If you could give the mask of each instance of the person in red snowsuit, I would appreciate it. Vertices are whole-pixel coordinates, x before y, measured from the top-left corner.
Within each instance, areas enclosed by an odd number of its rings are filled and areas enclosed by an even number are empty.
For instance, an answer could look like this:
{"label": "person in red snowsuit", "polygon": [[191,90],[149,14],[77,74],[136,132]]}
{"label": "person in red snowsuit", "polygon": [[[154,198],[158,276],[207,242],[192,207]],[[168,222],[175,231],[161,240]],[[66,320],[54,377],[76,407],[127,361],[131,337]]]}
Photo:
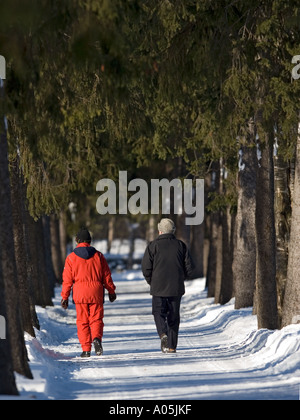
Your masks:
{"label": "person in red snowsuit", "polygon": [[115,288],[106,259],[101,253],[91,246],[91,236],[87,229],[81,229],[76,238],[77,246],[73,252],[67,257],[63,273],[62,299],[61,304],[64,309],[68,309],[68,300],[72,289],[73,291],[73,299],[76,306],[77,318],[77,326],[78,336],[83,352],[81,357],[90,357],[92,344],[93,343],[97,355],[103,355],[102,341],[104,324],[103,322],[104,312],[103,304],[104,302],[104,288],[108,291],[110,303],[116,300]]}

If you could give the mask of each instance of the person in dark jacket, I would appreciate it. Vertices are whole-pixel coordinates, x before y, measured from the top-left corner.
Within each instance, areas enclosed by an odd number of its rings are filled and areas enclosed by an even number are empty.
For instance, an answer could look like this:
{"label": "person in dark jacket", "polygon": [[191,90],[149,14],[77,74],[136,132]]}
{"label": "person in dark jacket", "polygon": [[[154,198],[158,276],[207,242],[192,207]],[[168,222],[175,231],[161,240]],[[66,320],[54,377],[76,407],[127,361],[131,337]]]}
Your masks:
{"label": "person in dark jacket", "polygon": [[176,239],[175,234],[176,228],[173,221],[169,219],[162,219],[158,225],[159,237],[149,244],[145,252],[142,262],[142,268],[143,274],[147,282],[150,286],[150,293],[152,296],[152,304],[153,314],[159,336],[161,340],[161,348],[164,353],[175,353],[177,347],[180,322],[180,308],[182,296],[185,294],[185,288],[184,281],[192,277],[194,266],[187,247],[182,241]]}

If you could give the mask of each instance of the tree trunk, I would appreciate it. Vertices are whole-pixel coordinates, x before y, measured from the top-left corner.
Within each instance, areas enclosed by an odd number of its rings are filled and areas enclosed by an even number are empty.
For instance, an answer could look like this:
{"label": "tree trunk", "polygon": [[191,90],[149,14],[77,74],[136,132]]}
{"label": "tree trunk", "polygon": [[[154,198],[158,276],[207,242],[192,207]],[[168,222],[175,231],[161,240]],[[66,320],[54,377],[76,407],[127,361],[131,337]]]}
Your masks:
{"label": "tree trunk", "polygon": [[[13,364],[11,347],[7,321],[8,319],[6,310],[5,293],[5,287],[2,269],[2,247],[3,237],[0,231],[0,305],[1,327],[0,350],[0,394],[5,395],[18,395],[13,369]],[[1,192],[3,183],[8,184],[8,180],[3,178],[3,176],[8,174],[8,169],[2,166],[7,165],[7,160],[5,158],[3,146],[6,141],[5,131],[5,127],[3,127],[4,117],[4,89],[2,80],[0,77],[0,150],[0,182],[1,188],[0,192],[1,196],[0,199],[7,201],[9,197],[2,196]],[[1,213],[0,222],[0,229],[2,232],[2,228],[6,221],[5,219],[10,215]],[[4,204],[0,204],[1,208]]]}
{"label": "tree trunk", "polygon": [[27,257],[25,249],[24,227],[22,203],[22,195],[20,182],[19,163],[19,157],[17,156],[14,160],[10,162],[11,187],[12,197],[12,211],[14,234],[14,242],[16,259],[16,263],[18,279],[20,304],[24,330],[33,337],[35,336],[32,319],[28,287],[28,276]]}
{"label": "tree trunk", "polygon": [[35,307],[35,296],[34,277],[35,271],[37,274],[37,268],[33,264],[33,258],[32,254],[36,251],[30,246],[30,240],[32,233],[30,227],[30,222],[31,218],[26,204],[26,186],[22,177],[21,183],[22,201],[23,205],[22,206],[24,225],[24,254],[26,255],[27,267],[28,289],[32,323],[34,327],[40,330],[40,326]]}
{"label": "tree trunk", "polygon": [[217,278],[215,296],[215,303],[223,305],[229,302],[233,295],[233,275],[232,271],[233,253],[233,241],[234,219],[230,213],[229,207],[227,210],[221,212],[221,223],[219,231],[220,238],[218,242],[217,265]]}
{"label": "tree trunk", "polygon": [[157,221],[157,217],[151,214],[149,217],[147,232],[147,238],[146,238],[148,242],[152,242],[156,238],[158,234]]}
{"label": "tree trunk", "polygon": [[[2,329],[1,333],[5,332],[4,333],[5,337],[1,336],[0,341],[0,395],[18,395],[15,379],[13,371],[13,364],[11,354],[10,342],[6,328],[7,327],[6,323],[7,317],[5,303],[4,288],[4,284],[2,272],[2,267],[0,262],[0,291],[1,289],[0,298],[0,316],[3,317],[1,321]],[[0,246],[0,256],[1,254],[1,244]]]}
{"label": "tree trunk", "polygon": [[[213,272],[214,293],[212,294],[211,284],[209,283],[209,297],[215,297],[215,304],[220,303],[220,298],[222,277],[223,257],[223,226],[222,222],[223,216],[221,210],[215,215],[217,223],[215,226],[215,229],[213,233],[212,246],[212,253],[210,257],[210,269],[212,274]],[[214,267],[211,267],[213,263]]]}
{"label": "tree trunk", "polygon": [[[232,298],[233,290],[232,259],[233,261],[232,244],[232,228],[235,220],[231,216],[229,207],[219,210],[219,225],[217,230],[216,253],[216,272],[215,295],[215,304],[225,304]],[[226,188],[224,182],[225,177],[220,172],[219,178],[218,189],[216,190],[220,195],[224,195]],[[221,159],[219,165],[222,170],[221,172],[225,175],[225,166],[223,163],[223,159]]]}
{"label": "tree trunk", "polygon": [[[0,321],[2,322],[1,326],[2,326],[1,335],[0,342],[0,395],[19,395],[17,390],[13,370],[12,351],[11,353],[9,331],[7,331],[7,314],[6,312],[4,282],[2,271],[2,264],[0,259],[0,316],[3,317]],[[0,115],[1,121],[3,118],[2,109],[0,111]],[[2,255],[1,242],[0,243],[0,256]],[[0,78],[0,91],[1,89],[2,81]],[[0,175],[2,174],[2,170],[0,168]],[[0,181],[2,186],[2,180],[0,176]],[[2,102],[0,102],[0,106],[2,107]],[[1,95],[0,97],[0,101],[2,101]],[[1,225],[1,218],[0,220],[0,227]]]}
{"label": "tree trunk", "polygon": [[35,304],[44,307],[49,306],[53,306],[51,298],[53,294],[52,293],[50,287],[49,280],[47,276],[46,264],[45,257],[44,234],[42,219],[36,222],[32,218],[27,212],[27,222],[29,227],[30,233],[28,237],[29,248],[31,253],[32,258],[32,262],[31,266],[32,270],[32,278],[34,297]]}
{"label": "tree trunk", "polygon": [[[57,282],[57,281],[54,270],[51,249],[51,245],[50,222],[50,217],[48,216],[43,216],[42,218],[42,222],[44,242],[44,253],[45,265],[48,282],[48,283],[50,287],[51,296],[54,297],[55,293],[55,286]],[[58,278],[58,283],[62,283],[62,274],[59,280]]]}
{"label": "tree trunk", "polygon": [[114,238],[114,234],[115,220],[114,216],[110,216],[109,218],[108,225],[107,243],[107,253],[109,254],[111,250],[112,243]]}
{"label": "tree trunk", "polygon": [[[220,246],[217,244],[220,240],[220,211],[211,213],[210,218],[210,235],[209,252],[207,268],[207,279],[208,297],[215,297],[216,288],[216,284],[219,271],[217,266],[218,260],[218,250],[220,250]],[[219,162],[213,164],[212,169],[210,192],[214,192],[219,191],[220,185],[220,169]]]}
{"label": "tree trunk", "polygon": [[242,160],[238,177],[238,204],[236,220],[236,239],[237,243],[234,251],[233,272],[234,284],[235,306],[236,309],[244,308],[253,306],[254,293],[256,277],[256,249],[255,226],[256,194],[256,178],[257,162],[256,149],[249,144],[242,147]]}
{"label": "tree trunk", "polygon": [[67,219],[66,212],[62,210],[60,213],[59,218],[59,233],[60,239],[61,259],[64,264],[67,256],[67,230],[66,232]]}
{"label": "tree trunk", "polygon": [[257,171],[256,206],[256,243],[257,247],[256,258],[256,272],[256,290],[258,325],[259,329],[265,328],[273,330],[278,328],[277,296],[276,283],[276,249],[275,226],[274,203],[274,178],[273,155],[273,145],[270,137],[269,137],[262,151],[261,164]]}
{"label": "tree trunk", "polygon": [[279,322],[281,325],[284,298],[287,275],[288,261],[288,250],[290,231],[290,226],[291,206],[288,179],[289,164],[285,162],[282,156],[277,153],[274,159],[275,187],[275,210],[276,234],[277,256],[277,264],[276,277],[277,285],[278,307]]}
{"label": "tree trunk", "polygon": [[8,146],[7,141],[6,128],[3,123],[4,111],[3,113],[4,105],[4,89],[1,85],[0,90],[0,178],[0,183],[1,187],[0,192],[0,243],[2,270],[4,284],[7,318],[14,370],[19,373],[29,378],[33,378],[28,364],[27,353],[25,345],[20,306],[18,287],[13,232],[11,196],[10,181],[8,163]]}
{"label": "tree trunk", "polygon": [[195,278],[203,278],[204,276],[204,223],[200,224],[202,225],[196,225],[191,227],[191,254],[195,266],[194,275]]}
{"label": "tree trunk", "polygon": [[299,263],[300,259],[300,183],[300,122],[299,124],[298,136],[297,143],[296,162],[294,186],[294,190],[292,203],[292,210],[291,231],[288,264],[288,272],[283,309],[282,328],[290,324],[296,324],[300,323],[300,267]]}
{"label": "tree trunk", "polygon": [[38,245],[38,240],[36,230],[36,223],[27,211],[26,215],[29,234],[28,235],[28,248],[31,255],[31,262],[30,266],[32,283],[32,290],[34,295],[34,301],[35,305],[43,306],[43,301],[41,289],[40,285],[39,270],[38,268],[39,264],[37,251]]}
{"label": "tree trunk", "polygon": [[60,244],[61,244],[60,239],[59,224],[59,220],[57,216],[53,214],[50,217],[50,223],[51,243],[50,241],[52,260],[53,266],[56,279],[56,282],[61,283],[62,283],[62,274],[64,266],[64,263],[62,259],[62,254]]}
{"label": "tree trunk", "polygon": [[50,244],[46,245],[45,234],[43,223],[43,219],[41,218],[36,222],[37,244],[37,255],[38,263],[39,281],[41,290],[42,300],[42,306],[44,307],[49,306],[53,306],[52,298],[54,294],[54,286],[51,280],[48,275],[47,267],[46,246],[50,246]]}

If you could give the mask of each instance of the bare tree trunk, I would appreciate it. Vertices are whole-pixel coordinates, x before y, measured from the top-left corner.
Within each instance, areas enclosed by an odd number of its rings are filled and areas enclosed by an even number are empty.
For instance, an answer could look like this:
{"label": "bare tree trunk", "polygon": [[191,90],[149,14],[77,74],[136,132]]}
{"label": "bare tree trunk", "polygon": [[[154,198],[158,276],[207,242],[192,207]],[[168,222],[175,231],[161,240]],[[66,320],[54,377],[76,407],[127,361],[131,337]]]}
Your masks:
{"label": "bare tree trunk", "polygon": [[56,283],[62,283],[62,275],[60,279],[56,278],[53,265],[51,249],[51,245],[50,222],[50,217],[44,215],[42,218],[42,223],[44,243],[44,256],[45,266],[48,283],[50,288],[51,296],[54,297],[54,291]]}
{"label": "bare tree trunk", "polygon": [[219,235],[217,259],[217,278],[215,296],[215,303],[223,305],[230,301],[233,295],[233,275],[232,271],[233,253],[233,231],[235,222],[233,217],[231,217],[230,210],[229,208],[221,212],[221,223],[219,231]]}
{"label": "bare tree trunk", "polygon": [[[207,279],[208,297],[215,297],[216,289],[216,284],[219,271],[217,266],[218,260],[218,249],[221,249],[218,245],[218,241],[220,241],[220,212],[213,212],[210,216],[210,236],[209,251],[207,271]],[[212,178],[210,190],[213,192],[219,191],[220,181],[220,170],[219,163],[214,163],[212,167]]]}
{"label": "bare tree trunk", "polygon": [[299,124],[297,144],[296,163],[295,173],[294,188],[292,209],[291,232],[289,251],[288,268],[288,273],[285,294],[283,309],[282,328],[290,324],[296,324],[300,323],[300,267],[299,263],[300,259],[300,184],[300,122]]}
{"label": "bare tree trunk", "polygon": [[264,328],[273,330],[278,328],[277,296],[276,283],[276,247],[275,226],[274,203],[274,178],[273,155],[273,143],[270,135],[262,151],[261,164],[257,171],[256,206],[256,242],[257,246],[256,259],[256,290],[258,325],[259,329]]}
{"label": "bare tree trunk", "polygon": [[50,246],[50,243],[46,244],[45,236],[45,232],[43,224],[43,219],[41,218],[36,222],[37,244],[38,271],[39,273],[39,281],[42,295],[43,307],[49,306],[53,306],[52,298],[54,294],[54,289],[53,291],[54,286],[52,281],[48,274],[47,267],[46,246]]}
{"label": "bare tree trunk", "polygon": [[25,251],[24,253],[25,246],[24,227],[22,203],[22,194],[20,182],[19,163],[19,157],[17,156],[14,160],[10,162],[11,185],[12,199],[12,211],[14,234],[14,241],[18,279],[20,304],[24,330],[32,336],[35,337],[33,326],[28,288],[28,277],[27,256]]}
{"label": "bare tree trunk", "polygon": [[153,215],[150,215],[148,225],[147,234],[147,238],[148,242],[152,242],[157,236],[158,234],[157,221],[157,217]]}
{"label": "bare tree trunk", "polygon": [[176,227],[176,235],[177,239],[182,240],[189,248],[190,246],[190,226],[186,225],[185,222],[186,214],[183,212],[184,213],[180,215],[176,215],[175,223]]}
{"label": "bare tree trunk", "polygon": [[26,256],[27,266],[27,271],[28,287],[30,307],[32,322],[33,326],[39,330],[40,330],[40,326],[35,307],[35,298],[34,277],[34,273],[37,272],[37,268],[34,267],[33,262],[33,257],[32,255],[35,250],[31,248],[30,243],[31,233],[30,226],[30,222],[31,218],[26,204],[26,187],[22,178],[21,182],[22,204],[23,202],[22,208],[24,224],[24,249],[23,251]]}
{"label": "bare tree trunk", "polygon": [[30,273],[31,277],[32,285],[33,298],[35,305],[43,306],[43,302],[42,297],[40,285],[39,273],[38,264],[39,266],[37,250],[38,244],[38,240],[36,230],[36,223],[30,215],[28,211],[26,211],[27,236],[27,247],[30,254]]}
{"label": "bare tree trunk", "polygon": [[64,266],[64,263],[62,259],[62,254],[60,244],[61,244],[60,239],[59,224],[59,220],[57,216],[53,214],[50,217],[50,224],[51,244],[50,242],[51,248],[52,261],[56,280],[59,283],[63,282],[62,281],[62,274]]}
{"label": "bare tree trunk", "polygon": [[[13,369],[12,352],[11,352],[9,336],[8,335],[8,331],[6,331],[6,324],[7,316],[5,304],[4,288],[4,284],[2,272],[2,267],[0,262],[0,291],[1,289],[0,298],[0,314],[2,318],[2,328],[4,329],[5,337],[1,337],[0,342],[0,395],[18,395]],[[0,256],[1,254],[1,244],[0,246]]]}
{"label": "bare tree trunk", "polygon": [[[214,293],[213,297],[215,298],[215,304],[220,303],[221,286],[222,278],[223,256],[223,227],[222,220],[223,216],[221,211],[219,211],[216,216],[216,220],[218,220],[215,231],[215,235],[213,239],[215,249],[213,250],[212,257],[215,258],[210,261],[210,265],[214,264],[213,272],[215,277],[214,280]],[[210,291],[210,286],[209,289]]]}
{"label": "bare tree trunk", "polygon": [[[0,394],[5,395],[18,395],[13,369],[13,364],[11,346],[11,340],[10,340],[7,322],[7,315],[5,297],[5,287],[2,269],[2,261],[0,258],[0,313],[2,325],[2,333],[5,335],[0,337]],[[4,128],[2,127],[4,116],[4,94],[1,77],[0,80],[0,145],[1,153],[3,153],[2,147],[2,143],[6,140],[2,132]],[[8,163],[2,160],[4,156],[0,155],[0,184],[2,189],[2,183],[3,181],[2,176],[4,173],[1,166]],[[3,222],[6,223],[1,214],[0,223],[0,229],[2,229]],[[1,237],[0,246],[0,257],[2,257],[2,239]],[[1,197],[1,199],[5,199],[5,197]]]}
{"label": "bare tree trunk", "polygon": [[50,283],[47,274],[45,256],[44,234],[43,225],[42,219],[36,222],[32,218],[28,213],[27,216],[27,222],[29,226],[30,233],[28,237],[29,248],[30,248],[32,259],[32,279],[34,295],[35,304],[44,307],[49,306],[53,306],[52,300],[51,298],[53,294],[50,287]]}
{"label": "bare tree trunk", "polygon": [[238,176],[238,204],[236,220],[236,239],[237,243],[234,252],[233,270],[234,284],[235,306],[236,309],[244,308],[253,306],[254,293],[256,277],[256,249],[255,226],[256,194],[256,179],[257,161],[256,148],[251,145],[251,137],[255,142],[254,124],[248,125],[251,131],[249,140],[245,146],[242,146],[241,155],[240,170]]}
{"label": "bare tree trunk", "polygon": [[194,276],[196,278],[203,278],[204,276],[204,222],[200,225],[192,226],[191,229],[191,255],[193,259],[195,267]]}
{"label": "bare tree trunk", "polygon": [[112,244],[114,237],[114,230],[115,218],[112,216],[109,217],[108,227],[107,244],[107,253],[110,253]]}
{"label": "bare tree trunk", "polygon": [[59,218],[59,231],[60,241],[61,257],[63,264],[66,259],[67,255],[67,234],[66,229],[67,219],[66,212],[62,210],[60,213]]}
{"label": "bare tree trunk", "polygon": [[7,141],[6,128],[3,123],[4,121],[4,89],[2,85],[2,81],[0,81],[0,153],[0,216],[0,247],[1,253],[0,258],[4,283],[7,319],[14,370],[19,373],[29,378],[33,378],[28,363],[27,353],[24,340],[24,334],[20,309],[20,305],[17,280],[17,275],[14,244],[12,214],[10,181],[8,163],[8,146]]}
{"label": "bare tree trunk", "polygon": [[289,164],[285,162],[282,156],[278,152],[274,159],[275,185],[275,210],[276,232],[277,258],[277,264],[276,277],[277,285],[278,307],[279,321],[281,325],[285,289],[287,277],[288,261],[288,249],[290,232],[290,228],[291,206],[288,179]]}

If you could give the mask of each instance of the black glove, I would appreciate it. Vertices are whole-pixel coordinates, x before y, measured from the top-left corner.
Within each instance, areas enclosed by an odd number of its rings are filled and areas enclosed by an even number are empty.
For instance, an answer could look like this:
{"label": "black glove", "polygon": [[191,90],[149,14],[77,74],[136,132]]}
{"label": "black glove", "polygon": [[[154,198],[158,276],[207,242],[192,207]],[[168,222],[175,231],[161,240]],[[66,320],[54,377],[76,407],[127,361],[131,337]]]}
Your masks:
{"label": "black glove", "polygon": [[67,308],[68,310],[68,300],[66,300],[62,299],[61,302],[61,304],[62,308],[66,310]]}
{"label": "black glove", "polygon": [[117,296],[114,292],[113,294],[109,294],[109,299],[112,304],[117,298]]}

